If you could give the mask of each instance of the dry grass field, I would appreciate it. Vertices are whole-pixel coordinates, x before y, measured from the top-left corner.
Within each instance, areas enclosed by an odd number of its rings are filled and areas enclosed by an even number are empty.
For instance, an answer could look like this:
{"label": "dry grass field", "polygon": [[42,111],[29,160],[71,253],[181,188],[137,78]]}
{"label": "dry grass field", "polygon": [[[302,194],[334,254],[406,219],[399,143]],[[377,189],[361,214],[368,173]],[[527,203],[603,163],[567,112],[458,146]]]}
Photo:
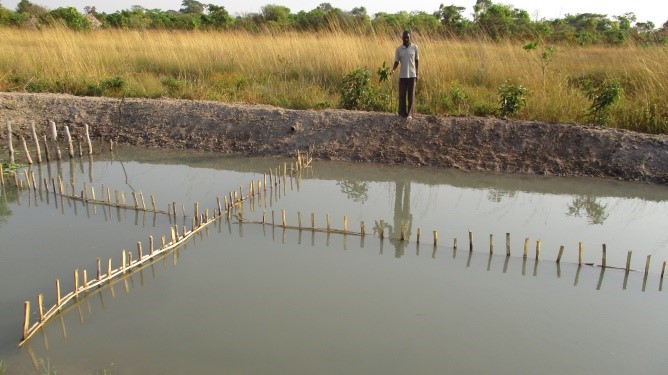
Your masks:
{"label": "dry grass field", "polygon": [[[339,107],[338,85],[344,76],[357,68],[368,68],[371,72],[371,85],[388,98],[397,91],[391,82],[378,82],[376,71],[383,63],[392,64],[394,48],[400,43],[399,37],[377,36],[358,36],[340,33],[314,33],[253,34],[238,32],[198,32],[101,30],[82,33],[62,29],[24,30],[5,28],[0,30],[3,52],[0,56],[0,91],[54,92],[81,95],[141,97],[149,98],[166,97],[267,104],[296,109]],[[527,104],[513,117],[552,122],[592,122],[589,110],[592,102],[577,83],[586,78],[593,82],[611,80],[621,82],[621,99],[609,107],[608,126],[650,133],[668,133],[668,47],[582,47],[556,46],[556,51],[544,70],[540,53],[545,46],[539,45],[535,51],[525,51],[522,42],[463,41],[415,35],[413,39],[420,49],[420,80],[418,84],[418,113],[448,115],[491,115],[499,108],[498,86],[506,82],[528,89]],[[383,110],[393,111],[394,99],[387,99]]]}

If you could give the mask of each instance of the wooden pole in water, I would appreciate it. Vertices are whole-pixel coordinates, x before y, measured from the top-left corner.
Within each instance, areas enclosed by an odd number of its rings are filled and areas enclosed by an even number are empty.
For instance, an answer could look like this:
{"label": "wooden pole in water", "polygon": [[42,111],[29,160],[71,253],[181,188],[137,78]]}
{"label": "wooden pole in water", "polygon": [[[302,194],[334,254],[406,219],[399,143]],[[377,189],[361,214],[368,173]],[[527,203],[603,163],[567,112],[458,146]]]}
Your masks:
{"label": "wooden pole in water", "polygon": [[298,211],[297,216],[298,214],[298,226],[300,230],[302,227],[302,220],[301,211]]}
{"label": "wooden pole in water", "polygon": [[327,232],[330,232],[330,226],[331,228],[330,221],[330,215],[328,214],[326,214],[326,218]]}
{"label": "wooden pole in water", "polygon": [[472,231],[470,230],[468,231],[469,241],[469,249],[471,253],[473,250],[473,238]]}
{"label": "wooden pole in water", "polygon": [[606,268],[606,255],[607,251],[606,244],[602,244],[602,268]]}
{"label": "wooden pole in water", "polygon": [[489,237],[489,246],[490,254],[493,254],[493,234],[490,234]]}
{"label": "wooden pole in water", "polygon": [[434,246],[437,246],[438,242],[438,233],[435,229],[433,232],[433,242]]}
{"label": "wooden pole in water", "polygon": [[314,231],[315,227],[315,214],[313,213],[311,213],[311,227]]}
{"label": "wooden pole in water", "polygon": [[113,152],[113,141],[111,138],[109,141],[109,151],[112,152]]}
{"label": "wooden pole in water", "polygon": [[75,299],[78,300],[79,284],[79,278],[78,269],[74,270],[74,289]]}
{"label": "wooden pole in water", "polygon": [[360,223],[360,230],[361,236],[365,236],[365,223],[366,222],[362,221]]}
{"label": "wooden pole in water", "polygon": [[144,197],[142,192],[140,190],[140,193],[139,193],[142,205],[142,210],[145,211],[146,211],[146,207]]}
{"label": "wooden pole in water", "polygon": [[529,237],[525,238],[523,252],[523,258],[527,258],[528,254],[528,249]]}
{"label": "wooden pole in water", "polygon": [[55,122],[51,120],[49,120],[50,129],[51,133],[51,137],[56,146],[56,154],[57,160],[61,160],[62,157],[61,152],[59,145],[57,141],[57,136],[58,136]]}
{"label": "wooden pole in water", "polygon": [[384,220],[381,219],[380,222],[380,238],[383,239],[384,239],[384,229],[385,225]]}
{"label": "wooden pole in water", "polygon": [[581,242],[579,242],[578,259],[578,265],[582,265],[583,253],[583,243]]}
{"label": "wooden pole in water", "polygon": [[562,245],[561,244],[558,255],[556,262],[559,263],[560,263],[561,258],[564,250],[564,246]]}
{"label": "wooden pole in water", "polygon": [[632,255],[632,251],[629,250],[627,253],[627,260],[625,270],[627,273],[630,272],[630,267]]}
{"label": "wooden pole in water", "polygon": [[43,143],[44,143],[46,160],[49,161],[50,161],[50,151],[48,146],[47,137],[46,135],[43,135],[42,139]]}
{"label": "wooden pole in water", "polygon": [[650,263],[651,259],[651,255],[648,255],[646,259],[646,263],[644,275],[647,276],[649,271]]}
{"label": "wooden pole in water", "polygon": [[458,242],[456,237],[454,238],[453,239],[453,249],[456,250],[457,250],[457,242]]}
{"label": "wooden pole in water", "polygon": [[107,274],[106,277],[109,278],[111,277],[112,273],[112,260],[110,257],[108,260],[107,270]]}
{"label": "wooden pole in water", "polygon": [[421,228],[417,228],[416,240],[416,244],[419,244],[420,242]]}
{"label": "wooden pole in water", "polygon": [[216,196],[217,205],[219,214],[218,216],[222,216],[222,208],[221,203],[220,196]]}
{"label": "wooden pole in water", "polygon": [[98,281],[101,280],[101,259],[99,258],[97,258],[97,279]]}
{"label": "wooden pole in water", "polygon": [[30,302],[25,300],[24,305],[24,316],[23,335],[22,340],[24,340],[27,338],[30,325]]}
{"label": "wooden pole in water", "polygon": [[61,304],[61,290],[60,283],[59,279],[56,279],[56,293],[57,299],[56,304],[59,308]]}
{"label": "wooden pole in water", "polygon": [[134,204],[134,208],[137,209],[138,209],[138,202],[137,197],[135,192],[134,191],[131,193],[133,198]]}
{"label": "wooden pole in water", "polygon": [[124,248],[122,251],[122,264],[121,269],[123,273],[125,273],[127,262],[126,250]]}
{"label": "wooden pole in water", "polygon": [[88,146],[88,154],[91,155],[93,154],[92,142],[91,141],[89,130],[89,125],[87,124],[84,125],[85,129],[85,135]]}
{"label": "wooden pole in water", "polygon": [[156,212],[157,211],[155,199],[153,195],[150,195],[151,205],[152,203],[152,208],[153,212]]}
{"label": "wooden pole in water", "polygon": [[11,123],[8,121],[6,126],[7,130],[8,152],[9,150],[9,161],[11,164],[15,164],[15,161],[13,143],[12,138]]}
{"label": "wooden pole in water", "polygon": [[38,299],[39,317],[40,315],[39,321],[42,322],[44,321],[44,316],[43,301],[44,297],[42,293],[38,294]]}
{"label": "wooden pole in water", "polygon": [[72,139],[71,134],[69,128],[70,127],[66,125],[65,127],[65,131],[68,144],[68,150],[70,158],[73,158],[74,156],[74,151]]}
{"label": "wooden pole in water", "polygon": [[28,163],[29,164],[33,164],[33,160],[32,159],[29,151],[27,145],[25,138],[22,136],[21,135],[21,140],[24,151],[26,155],[26,159]]}
{"label": "wooden pole in water", "polygon": [[282,220],[282,227],[285,228],[286,228],[286,213],[285,209],[283,209],[281,210]]}
{"label": "wooden pole in water", "polygon": [[347,216],[344,216],[343,223],[343,230],[344,234],[347,234],[348,220]]}
{"label": "wooden pole in water", "polygon": [[510,256],[510,233],[506,233],[506,256]]}
{"label": "wooden pole in water", "polygon": [[154,254],[154,241],[153,236],[149,236],[150,255],[151,256],[155,255]]}
{"label": "wooden pole in water", "polygon": [[664,261],[662,267],[661,275],[661,279],[663,279],[664,275],[667,262],[668,261]]}
{"label": "wooden pole in water", "polygon": [[83,272],[83,287],[85,290],[88,286],[87,270],[84,269]]}
{"label": "wooden pole in water", "polygon": [[541,249],[541,240],[537,240],[536,245],[536,249],[535,260],[539,260],[540,253]]}
{"label": "wooden pole in water", "polygon": [[35,123],[34,121],[31,121],[31,131],[36,150],[37,160],[38,163],[42,163],[41,148],[39,143],[39,139],[36,132]]}

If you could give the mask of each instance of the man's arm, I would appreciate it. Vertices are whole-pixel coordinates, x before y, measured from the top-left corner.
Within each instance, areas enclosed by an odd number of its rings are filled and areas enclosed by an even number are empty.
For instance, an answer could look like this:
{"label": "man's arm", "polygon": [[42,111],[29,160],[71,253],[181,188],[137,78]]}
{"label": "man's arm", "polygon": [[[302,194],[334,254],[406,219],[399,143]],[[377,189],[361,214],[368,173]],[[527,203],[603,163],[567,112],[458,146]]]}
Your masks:
{"label": "man's arm", "polygon": [[416,78],[415,76],[416,80],[417,80],[419,76],[419,60],[417,59],[416,58],[415,62]]}
{"label": "man's arm", "polygon": [[395,61],[392,68],[392,73],[396,70],[399,64],[399,61]]}

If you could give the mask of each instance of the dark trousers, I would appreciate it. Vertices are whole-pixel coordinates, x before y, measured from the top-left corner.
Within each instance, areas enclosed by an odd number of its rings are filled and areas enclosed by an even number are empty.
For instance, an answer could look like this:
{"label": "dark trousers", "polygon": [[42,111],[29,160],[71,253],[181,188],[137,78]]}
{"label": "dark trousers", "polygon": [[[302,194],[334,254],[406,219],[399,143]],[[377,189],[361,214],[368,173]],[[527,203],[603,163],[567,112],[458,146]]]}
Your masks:
{"label": "dark trousers", "polygon": [[399,78],[399,109],[398,114],[403,117],[413,116],[414,103],[415,89],[415,78]]}

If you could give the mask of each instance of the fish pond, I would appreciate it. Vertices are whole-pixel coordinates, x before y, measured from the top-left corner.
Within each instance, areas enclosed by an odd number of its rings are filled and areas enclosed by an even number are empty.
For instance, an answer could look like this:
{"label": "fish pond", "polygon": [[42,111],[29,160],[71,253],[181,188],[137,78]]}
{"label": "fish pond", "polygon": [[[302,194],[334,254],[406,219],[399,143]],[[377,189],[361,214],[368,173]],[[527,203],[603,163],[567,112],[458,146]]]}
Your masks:
{"label": "fish pond", "polygon": [[[112,153],[57,161],[19,170],[16,181],[6,176],[0,197],[0,370],[6,374],[122,374],[243,373],[252,374],[430,373],[666,374],[668,291],[664,291],[663,264],[668,258],[668,187],[607,180],[488,174],[439,169],[315,161],[302,171],[289,173],[294,160],[232,157],[182,151],[151,150],[123,147]],[[19,347],[25,321],[25,301],[30,301],[29,324],[39,321],[38,295],[42,294],[45,309],[57,303],[56,278],[64,295],[75,288],[74,271],[95,280],[101,258],[103,274],[109,258],[117,268],[124,252],[138,256],[138,241],[148,254],[150,236],[158,249],[163,235],[169,240],[173,228],[189,232],[194,218],[208,215],[212,221],[178,246],[83,294],[60,310]],[[221,202],[248,195],[253,184],[253,196],[221,217],[213,218]],[[66,196],[58,195],[60,175]],[[32,175],[39,188],[27,187]]]}

